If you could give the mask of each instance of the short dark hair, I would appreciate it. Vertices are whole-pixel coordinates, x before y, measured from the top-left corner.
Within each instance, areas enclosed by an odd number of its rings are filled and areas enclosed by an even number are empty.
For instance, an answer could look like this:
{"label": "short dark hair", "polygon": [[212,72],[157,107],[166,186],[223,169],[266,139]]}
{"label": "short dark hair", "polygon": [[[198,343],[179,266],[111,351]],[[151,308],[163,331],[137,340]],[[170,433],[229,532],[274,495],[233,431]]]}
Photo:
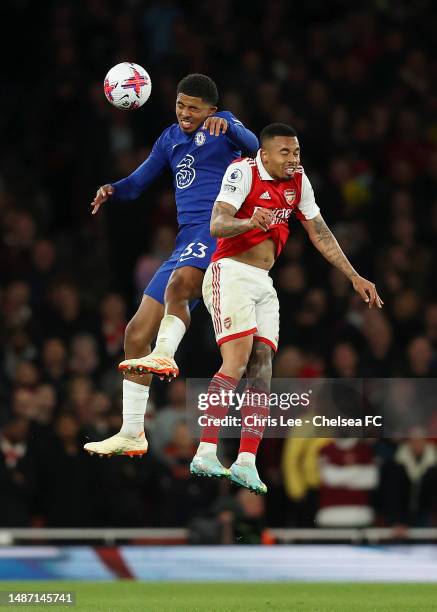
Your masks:
{"label": "short dark hair", "polygon": [[212,106],[216,106],[218,102],[218,92],[216,84],[210,77],[202,74],[194,73],[186,76],[178,83],[177,90],[177,94],[182,93],[189,96],[198,97]]}
{"label": "short dark hair", "polygon": [[297,133],[295,129],[287,124],[279,123],[274,123],[267,126],[261,131],[260,138],[261,145],[263,145],[265,141],[270,139],[276,136],[280,136],[297,137]]}

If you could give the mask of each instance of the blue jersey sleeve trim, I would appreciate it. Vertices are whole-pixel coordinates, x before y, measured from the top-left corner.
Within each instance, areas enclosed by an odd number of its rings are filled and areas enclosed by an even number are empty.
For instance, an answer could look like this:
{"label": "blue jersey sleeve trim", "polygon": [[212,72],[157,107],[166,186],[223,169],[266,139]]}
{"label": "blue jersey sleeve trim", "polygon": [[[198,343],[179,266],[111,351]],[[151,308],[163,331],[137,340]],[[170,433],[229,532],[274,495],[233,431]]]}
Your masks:
{"label": "blue jersey sleeve trim", "polygon": [[249,154],[250,156],[257,152],[259,145],[256,135],[244,126],[242,122],[237,119],[233,114],[228,111],[223,111],[216,114],[219,116],[223,116],[228,122],[228,127],[226,135],[232,144],[244,152]]}

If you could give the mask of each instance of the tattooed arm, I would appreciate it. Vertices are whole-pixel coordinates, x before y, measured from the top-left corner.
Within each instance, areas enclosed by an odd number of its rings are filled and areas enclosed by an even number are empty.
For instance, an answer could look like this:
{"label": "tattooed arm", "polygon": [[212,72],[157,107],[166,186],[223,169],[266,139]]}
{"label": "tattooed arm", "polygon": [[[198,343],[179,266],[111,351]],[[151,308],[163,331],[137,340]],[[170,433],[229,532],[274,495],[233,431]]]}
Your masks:
{"label": "tattooed arm", "polygon": [[225,202],[216,201],[212,213],[210,228],[211,236],[222,238],[235,236],[253,229],[261,229],[266,232],[272,220],[272,213],[266,209],[257,208],[250,219],[239,219],[234,217],[238,210],[234,206]]}
{"label": "tattooed arm", "polygon": [[361,296],[365,302],[369,303],[369,308],[375,305],[380,309],[383,303],[377,292],[374,284],[366,279],[360,276],[350,263],[337,241],[320,214],[310,220],[306,220],[302,222],[313,244],[328,261],[347,276],[351,281],[354,288]]}

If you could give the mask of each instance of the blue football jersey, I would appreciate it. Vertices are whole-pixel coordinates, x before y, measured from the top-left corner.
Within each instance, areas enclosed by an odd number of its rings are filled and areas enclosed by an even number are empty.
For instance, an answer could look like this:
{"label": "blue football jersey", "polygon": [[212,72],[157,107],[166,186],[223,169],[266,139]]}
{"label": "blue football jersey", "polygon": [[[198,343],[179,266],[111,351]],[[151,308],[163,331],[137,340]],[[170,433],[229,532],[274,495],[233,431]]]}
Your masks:
{"label": "blue football jersey", "polygon": [[241,156],[243,151],[247,154],[254,154],[258,148],[258,141],[255,135],[251,132],[229,111],[220,111],[213,116],[224,117],[228,122],[227,132],[218,136],[210,136],[209,131],[201,128],[190,134],[184,133],[176,122],[164,131],[155,143],[149,156],[129,177],[113,183],[114,191],[113,200],[129,200],[137,197],[168,167],[172,169],[178,222],[180,226],[196,223],[209,223],[214,202],[220,190],[222,178],[227,167],[235,159]]}

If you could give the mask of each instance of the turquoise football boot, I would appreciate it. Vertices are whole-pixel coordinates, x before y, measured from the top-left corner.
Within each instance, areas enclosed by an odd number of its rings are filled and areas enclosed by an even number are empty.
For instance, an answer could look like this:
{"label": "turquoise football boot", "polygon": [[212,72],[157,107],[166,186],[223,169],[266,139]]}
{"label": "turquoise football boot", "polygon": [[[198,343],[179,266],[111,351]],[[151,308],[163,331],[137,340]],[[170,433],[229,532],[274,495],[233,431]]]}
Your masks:
{"label": "turquoise football boot", "polygon": [[242,465],[235,463],[231,465],[230,472],[230,480],[235,484],[246,488],[259,495],[263,495],[267,493],[267,487],[260,479],[256,467],[251,465]]}
{"label": "turquoise football boot", "polygon": [[193,459],[190,466],[190,474],[203,477],[230,478],[230,470],[222,465],[215,455],[206,456],[200,456],[196,455]]}

